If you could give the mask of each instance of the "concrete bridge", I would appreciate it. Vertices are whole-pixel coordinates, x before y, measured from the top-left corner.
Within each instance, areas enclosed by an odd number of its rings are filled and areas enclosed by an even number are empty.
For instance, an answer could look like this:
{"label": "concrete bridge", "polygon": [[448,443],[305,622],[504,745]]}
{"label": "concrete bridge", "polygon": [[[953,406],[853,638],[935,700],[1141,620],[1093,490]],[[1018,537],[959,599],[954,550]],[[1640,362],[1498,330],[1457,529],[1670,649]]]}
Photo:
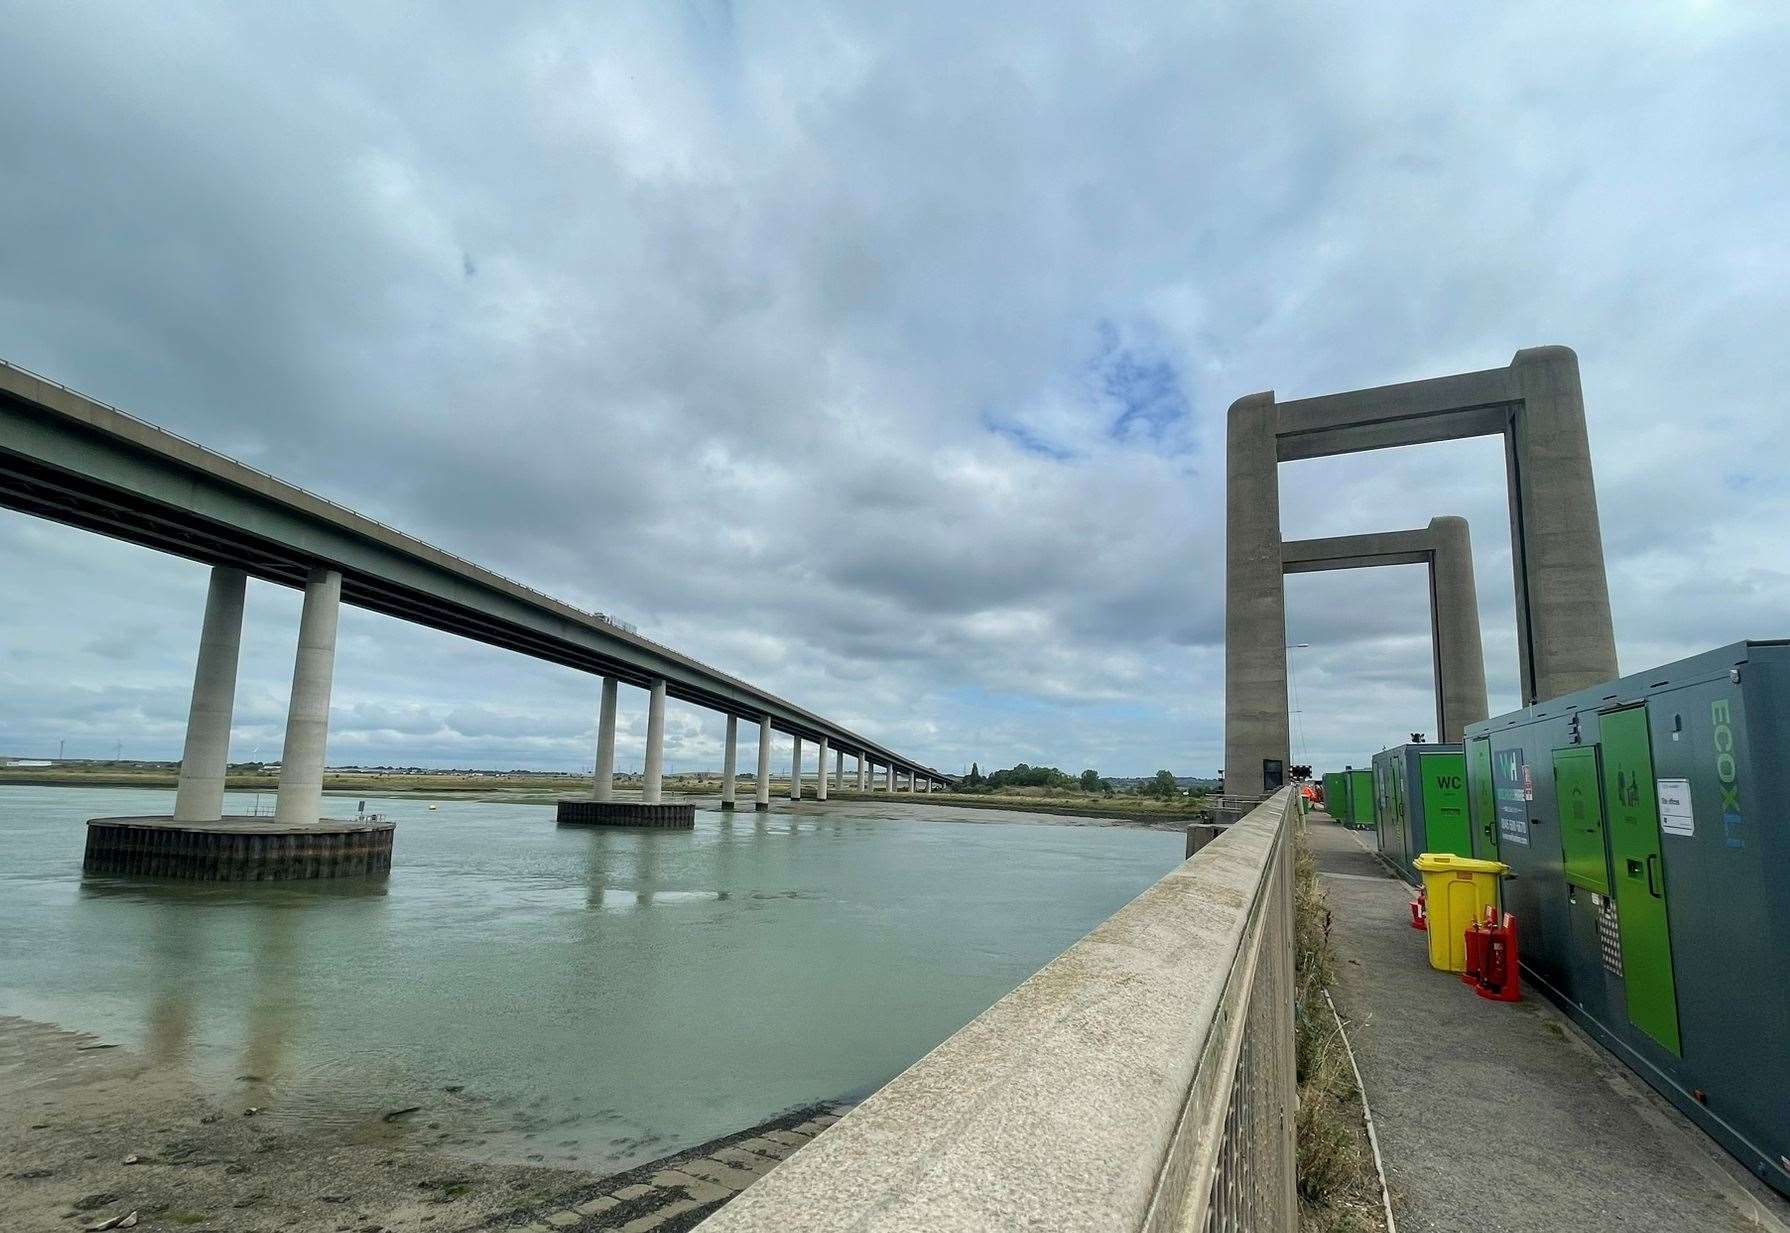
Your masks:
{"label": "concrete bridge", "polygon": [[661,806],[665,699],[669,696],[727,716],[723,808],[733,808],[739,719],[759,726],[757,808],[769,808],[769,750],[773,731],[795,738],[791,796],[800,796],[803,742],[818,750],[818,797],[826,799],[830,752],[835,782],[843,782],[845,757],[855,761],[856,785],[924,792],[953,778],[800,706],[646,638],[602,616],[572,606],[13,365],[0,361],[0,505],[212,565],[175,812],[177,823],[217,823],[221,816],[246,581],[250,576],[304,590],[276,813],[282,827],[312,827],[319,819],[339,607],[343,602],[598,675],[603,679],[593,805],[614,805],[608,816],[572,820],[629,821],[633,802],[613,802],[614,733],[619,684],[638,686],[649,696],[643,807]]}

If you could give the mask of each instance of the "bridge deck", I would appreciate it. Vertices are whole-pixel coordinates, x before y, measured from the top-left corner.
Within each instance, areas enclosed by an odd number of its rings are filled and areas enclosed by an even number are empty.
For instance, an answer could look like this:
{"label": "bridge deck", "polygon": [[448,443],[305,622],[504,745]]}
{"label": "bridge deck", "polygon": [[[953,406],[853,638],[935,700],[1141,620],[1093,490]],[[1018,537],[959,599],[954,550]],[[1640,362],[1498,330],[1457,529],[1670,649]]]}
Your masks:
{"label": "bridge deck", "polygon": [[[1717,1146],[1542,1000],[1528,991],[1520,1004],[1487,1003],[1457,981],[1428,968],[1422,935],[1404,926],[1411,892],[1387,874],[1361,839],[1317,812],[1306,831],[1331,907],[1339,970],[1335,996],[1350,1032],[1379,1133],[1401,1233],[1517,1233],[1593,1227],[1667,1231],[1790,1230],[1790,1206],[1746,1176]],[[1478,1128],[1471,1141],[1460,1136],[1461,1127]]]}

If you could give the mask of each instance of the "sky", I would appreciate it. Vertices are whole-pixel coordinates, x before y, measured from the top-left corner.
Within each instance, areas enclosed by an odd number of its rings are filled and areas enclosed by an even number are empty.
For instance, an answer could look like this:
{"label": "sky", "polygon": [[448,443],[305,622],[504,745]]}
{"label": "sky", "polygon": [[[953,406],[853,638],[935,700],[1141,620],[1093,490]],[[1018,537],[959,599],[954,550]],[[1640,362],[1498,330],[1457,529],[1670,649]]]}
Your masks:
{"label": "sky", "polygon": [[[942,770],[1033,763],[1119,775],[1213,775],[1222,762],[1224,412],[1237,396],[1271,389],[1284,399],[1507,364],[1519,347],[1564,343],[1580,355],[1620,662],[1634,671],[1744,637],[1786,636],[1790,347],[1790,10],[1780,5],[839,4],[73,5],[0,0],[0,356],[711,662]],[[178,757],[207,579],[199,565],[0,510],[0,755]],[[335,672],[330,763],[588,768],[600,688],[593,677],[347,608]],[[1425,577],[1414,566],[1288,579],[1295,760],[1336,767],[1434,725]],[[1282,526],[1287,538],[1419,527],[1440,513],[1471,522],[1493,714],[1517,706],[1516,646],[1501,446],[1487,439],[1283,465]],[[232,758],[277,758],[296,633],[297,593],[250,583]],[[671,770],[719,767],[723,718],[672,702],[666,738]],[[640,763],[645,694],[623,689],[617,764]]]}

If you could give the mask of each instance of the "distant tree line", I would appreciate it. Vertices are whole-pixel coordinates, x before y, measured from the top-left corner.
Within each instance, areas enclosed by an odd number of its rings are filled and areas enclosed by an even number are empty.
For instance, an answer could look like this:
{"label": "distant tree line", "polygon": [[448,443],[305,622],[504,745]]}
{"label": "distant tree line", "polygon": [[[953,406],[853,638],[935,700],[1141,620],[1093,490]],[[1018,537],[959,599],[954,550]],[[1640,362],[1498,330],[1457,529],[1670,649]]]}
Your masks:
{"label": "distant tree line", "polygon": [[1199,795],[1193,788],[1184,792],[1172,771],[1160,770],[1153,776],[1120,789],[1093,769],[1086,769],[1078,776],[1073,776],[1055,767],[1034,767],[1022,762],[1011,768],[983,774],[976,762],[961,781],[960,791],[991,792],[1014,788],[1040,788],[1068,792],[1078,791],[1090,795],[1113,795],[1119,792],[1165,800],[1174,800],[1186,795]]}

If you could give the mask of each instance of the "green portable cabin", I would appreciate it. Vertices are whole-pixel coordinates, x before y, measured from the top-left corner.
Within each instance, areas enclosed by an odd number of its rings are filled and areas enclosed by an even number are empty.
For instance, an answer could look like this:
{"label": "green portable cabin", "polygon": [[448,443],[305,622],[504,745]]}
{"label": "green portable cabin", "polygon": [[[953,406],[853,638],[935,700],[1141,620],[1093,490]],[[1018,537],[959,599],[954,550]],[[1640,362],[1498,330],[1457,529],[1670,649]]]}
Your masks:
{"label": "green portable cabin", "polygon": [[1373,829],[1376,824],[1372,770],[1350,768],[1346,771],[1349,804],[1348,825],[1360,829]]}
{"label": "green portable cabin", "polygon": [[1523,976],[1775,1189],[1790,1195],[1790,835],[1783,797],[1790,780],[1790,642],[1743,642],[1584,690],[1467,728],[1467,767],[1474,826],[1494,829],[1501,856],[1517,876],[1504,884],[1504,906],[1519,919]]}
{"label": "green portable cabin", "polygon": [[1345,773],[1334,772],[1323,775],[1322,784],[1326,811],[1337,821],[1346,823],[1348,812],[1348,781]]}
{"label": "green portable cabin", "polygon": [[1413,861],[1427,851],[1465,856],[1478,856],[1470,834],[1463,745],[1434,743],[1401,745],[1375,755],[1371,774],[1379,851],[1408,881],[1420,881]]}

